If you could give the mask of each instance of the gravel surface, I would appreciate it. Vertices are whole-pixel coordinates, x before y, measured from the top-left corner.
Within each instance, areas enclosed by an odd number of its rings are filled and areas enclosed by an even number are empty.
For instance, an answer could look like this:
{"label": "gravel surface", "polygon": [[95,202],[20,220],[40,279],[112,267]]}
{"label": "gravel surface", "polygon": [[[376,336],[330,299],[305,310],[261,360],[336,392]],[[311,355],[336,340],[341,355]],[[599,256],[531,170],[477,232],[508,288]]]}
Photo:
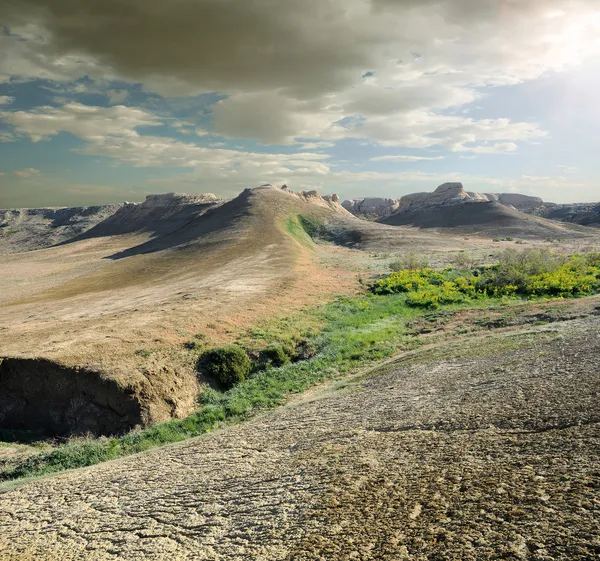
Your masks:
{"label": "gravel surface", "polygon": [[412,353],[372,374],[315,390],[272,413],[188,442],[86,469],[34,481],[0,495],[0,559],[86,559],[317,560],[574,559],[587,560],[600,558],[600,404],[600,317],[588,317],[514,333],[469,340]]}

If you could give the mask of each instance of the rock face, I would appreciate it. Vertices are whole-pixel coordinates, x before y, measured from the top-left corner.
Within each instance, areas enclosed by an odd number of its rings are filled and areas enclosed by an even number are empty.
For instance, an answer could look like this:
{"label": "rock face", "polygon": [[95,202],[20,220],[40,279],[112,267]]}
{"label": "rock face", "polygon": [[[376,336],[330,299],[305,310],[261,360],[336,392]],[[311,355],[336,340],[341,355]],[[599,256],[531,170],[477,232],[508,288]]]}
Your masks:
{"label": "rock face", "polygon": [[39,360],[7,358],[0,361],[0,427],[12,429],[43,431],[46,436],[61,436],[73,434],[114,434],[127,431],[143,422],[143,408],[134,388],[120,388],[116,381],[84,368],[66,368],[47,360]]}
{"label": "rock face", "polygon": [[376,219],[390,214],[399,208],[399,199],[370,197],[363,199],[347,200],[342,203],[342,206],[351,213],[362,218],[371,219]]}
{"label": "rock face", "polygon": [[519,210],[529,210],[542,207],[545,203],[541,198],[519,194],[507,193],[497,195],[499,203],[509,206],[511,206]]}
{"label": "rock face", "polygon": [[154,235],[164,235],[176,230],[208,210],[225,202],[211,193],[197,195],[173,193],[148,195],[143,203],[128,203],[122,206],[111,216],[75,239],[82,239],[145,232]]}

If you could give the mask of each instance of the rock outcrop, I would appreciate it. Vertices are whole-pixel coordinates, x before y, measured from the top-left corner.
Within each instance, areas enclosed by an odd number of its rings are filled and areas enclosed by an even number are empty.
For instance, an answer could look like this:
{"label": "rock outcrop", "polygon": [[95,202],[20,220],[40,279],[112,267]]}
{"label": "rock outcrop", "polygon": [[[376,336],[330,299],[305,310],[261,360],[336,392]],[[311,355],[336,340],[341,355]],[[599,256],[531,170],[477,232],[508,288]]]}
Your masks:
{"label": "rock outcrop", "polygon": [[[510,206],[522,211],[535,209],[543,206],[544,202],[541,198],[537,197],[513,193],[504,193],[495,195],[498,197],[498,202],[505,205]],[[492,195],[488,195],[489,198]]]}
{"label": "rock outcrop", "polygon": [[342,203],[343,207],[353,214],[362,218],[377,220],[396,213],[417,211],[440,206],[448,206],[466,203],[482,203],[495,202],[517,210],[530,212],[543,207],[544,203],[541,198],[519,194],[507,193],[484,193],[465,191],[463,184],[459,182],[449,182],[441,185],[433,192],[419,192],[406,195],[399,199],[385,198],[371,198],[347,200]]}
{"label": "rock outcrop", "polygon": [[210,193],[196,195],[192,194],[168,193],[147,196],[143,203],[128,203],[121,206],[115,213],[74,240],[99,237],[138,233],[149,233],[154,236],[159,235],[164,235],[176,230],[208,210],[223,203],[223,200]]}
{"label": "rock outcrop", "polygon": [[422,228],[440,228],[488,237],[512,237],[544,239],[551,236],[576,237],[583,235],[580,231],[573,228],[568,229],[561,225],[549,220],[545,220],[531,215],[543,208],[543,202],[538,198],[515,194],[489,194],[466,191],[461,183],[445,183],[432,192],[410,194],[401,199],[399,208],[393,213],[377,221],[386,224],[400,226],[405,225]]}
{"label": "rock outcrop", "polygon": [[356,216],[367,219],[377,219],[393,213],[399,206],[399,199],[387,198],[369,197],[369,198],[349,200],[344,201],[342,205],[344,208]]}

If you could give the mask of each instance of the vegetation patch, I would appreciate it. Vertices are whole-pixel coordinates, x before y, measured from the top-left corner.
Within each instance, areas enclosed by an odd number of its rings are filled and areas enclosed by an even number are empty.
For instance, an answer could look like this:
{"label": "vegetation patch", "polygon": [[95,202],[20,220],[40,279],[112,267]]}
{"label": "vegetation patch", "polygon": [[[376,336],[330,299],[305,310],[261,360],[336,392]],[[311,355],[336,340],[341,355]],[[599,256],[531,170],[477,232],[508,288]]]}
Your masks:
{"label": "vegetation patch", "polygon": [[511,296],[530,297],[575,297],[594,294],[600,291],[600,257],[598,253],[567,256],[542,249],[532,249],[521,251],[510,249],[500,255],[498,263],[494,265],[471,270],[449,267],[441,271],[436,271],[430,268],[408,268],[396,271],[376,281],[371,290],[376,294],[407,293],[406,303],[410,306],[428,308],[434,308],[444,305],[491,297]]}

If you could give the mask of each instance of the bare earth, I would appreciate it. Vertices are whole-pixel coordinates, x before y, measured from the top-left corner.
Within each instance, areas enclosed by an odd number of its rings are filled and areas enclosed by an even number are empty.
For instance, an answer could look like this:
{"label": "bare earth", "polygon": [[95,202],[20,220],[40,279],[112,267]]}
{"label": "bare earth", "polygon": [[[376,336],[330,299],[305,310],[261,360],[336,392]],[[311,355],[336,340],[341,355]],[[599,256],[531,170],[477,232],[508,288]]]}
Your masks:
{"label": "bare earth", "polygon": [[575,320],[436,346],[409,354],[367,376],[324,387],[269,415],[190,441],[118,461],[29,483],[0,496],[0,559],[83,559],[330,560],[533,559],[596,559],[600,554],[600,409],[598,405],[600,357],[600,317],[592,315]]}

